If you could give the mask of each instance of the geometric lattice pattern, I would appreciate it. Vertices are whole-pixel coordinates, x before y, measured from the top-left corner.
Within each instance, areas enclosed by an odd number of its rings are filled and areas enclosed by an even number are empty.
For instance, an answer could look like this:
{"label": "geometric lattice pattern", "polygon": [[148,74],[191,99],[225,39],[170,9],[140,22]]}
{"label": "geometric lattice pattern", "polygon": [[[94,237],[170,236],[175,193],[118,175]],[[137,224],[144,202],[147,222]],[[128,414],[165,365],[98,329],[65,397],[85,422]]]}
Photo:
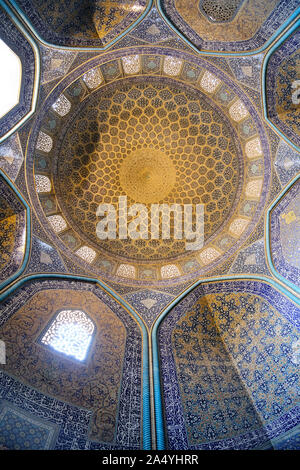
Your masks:
{"label": "geometric lattice pattern", "polygon": [[18,0],[18,2],[30,20],[36,25],[38,32],[44,40],[56,45],[65,46],[101,47],[112,40],[132,24],[143,12],[147,4],[147,0],[136,0],[132,1],[124,0],[115,1],[91,0],[86,1],[84,5],[80,5],[75,0],[49,1],[41,2],[37,0]]}
{"label": "geometric lattice pattern", "polygon": [[255,50],[263,46],[266,42],[299,5],[297,0],[284,1],[274,0],[249,0],[245,1],[233,0],[191,0],[187,2],[183,0],[161,0],[161,8],[167,17],[179,31],[201,50],[228,51],[235,52]]}
{"label": "geometric lattice pattern", "polygon": [[[120,194],[128,195],[128,206],[136,202],[150,201],[183,204],[187,201],[205,203],[205,238],[209,237],[220,225],[230,210],[235,198],[239,169],[236,146],[230,135],[230,128],[204,99],[199,99],[196,93],[152,79],[150,84],[131,83],[96,94],[87,103],[72,123],[72,127],[67,132],[61,149],[58,167],[60,200],[64,213],[68,214],[71,225],[78,228],[95,243],[107,251],[132,258],[147,259],[164,258],[185,252],[185,242],[178,240],[143,240],[135,241],[107,240],[103,242],[96,237],[96,225],[99,219],[96,215],[97,205],[102,202],[114,204]],[[177,179],[164,196],[157,192],[155,184],[157,176],[154,172],[162,161],[166,161],[168,174],[172,172],[171,164],[177,173]],[[146,170],[154,180],[149,187],[149,197],[147,191],[147,181],[141,178]],[[131,158],[136,169],[127,168],[131,163]],[[139,163],[142,158],[143,164],[139,173]],[[146,204],[149,214],[152,204]],[[210,128],[211,136],[205,137]],[[139,186],[139,177],[142,182]]]}
{"label": "geometric lattice pattern", "polygon": [[300,32],[298,27],[273,53],[267,65],[266,76],[266,93],[267,111],[268,117],[278,130],[286,136],[296,146],[300,147],[299,127],[300,113],[300,54],[299,50]]}

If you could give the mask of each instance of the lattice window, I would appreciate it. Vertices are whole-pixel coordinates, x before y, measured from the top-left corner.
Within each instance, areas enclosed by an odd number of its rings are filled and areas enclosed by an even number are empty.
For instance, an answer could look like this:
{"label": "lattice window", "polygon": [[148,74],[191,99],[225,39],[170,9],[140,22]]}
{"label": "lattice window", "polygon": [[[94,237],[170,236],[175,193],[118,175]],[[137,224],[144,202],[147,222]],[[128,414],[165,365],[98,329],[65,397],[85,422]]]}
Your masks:
{"label": "lattice window", "polygon": [[35,180],[36,190],[38,193],[43,192],[50,192],[51,190],[51,184],[50,180],[47,176],[41,175],[35,175]]}
{"label": "lattice window", "polygon": [[63,117],[64,116],[69,112],[71,108],[71,104],[69,100],[62,94],[52,106],[52,107],[59,115]]}
{"label": "lattice window", "polygon": [[215,248],[210,247],[206,249],[199,255],[199,256],[203,264],[206,265],[212,262],[221,255],[220,254]]}
{"label": "lattice window", "polygon": [[134,266],[126,264],[121,264],[118,268],[118,269],[116,274],[119,276],[129,278],[135,278],[136,271]]}
{"label": "lattice window", "polygon": [[181,272],[180,274],[179,268],[175,265],[170,264],[162,267],[161,268],[161,276],[163,279],[167,278],[171,278],[175,277],[180,276]]}
{"label": "lattice window", "polygon": [[22,70],[22,65],[20,60],[18,56],[9,48],[5,42],[0,39],[0,59],[3,66],[1,71],[0,80],[0,118],[13,108],[19,101],[20,90],[21,86]]}
{"label": "lattice window", "polygon": [[52,348],[58,352],[63,353],[76,359],[82,361],[86,358],[95,328],[93,323],[83,311],[79,310],[61,310],[56,316],[40,340],[41,343]]}
{"label": "lattice window", "polygon": [[262,155],[261,140],[257,137],[247,142],[245,148],[246,154],[249,159],[254,158],[255,158]]}
{"label": "lattice window", "polygon": [[236,218],[231,224],[229,228],[229,232],[231,232],[234,236],[239,237],[243,233],[247,226],[249,222],[249,221],[246,220],[241,218]]}

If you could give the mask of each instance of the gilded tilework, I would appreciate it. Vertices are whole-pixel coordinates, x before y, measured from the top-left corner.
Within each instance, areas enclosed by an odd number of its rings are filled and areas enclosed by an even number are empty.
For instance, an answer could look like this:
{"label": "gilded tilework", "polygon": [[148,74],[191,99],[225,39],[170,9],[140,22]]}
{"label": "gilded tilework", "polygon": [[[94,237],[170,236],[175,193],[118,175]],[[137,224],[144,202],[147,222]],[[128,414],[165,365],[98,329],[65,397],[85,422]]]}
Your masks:
{"label": "gilded tilework", "polygon": [[38,419],[31,414],[26,412],[6,401],[0,399],[0,446],[10,450],[42,450],[51,449],[56,439],[59,427],[54,424],[42,419]]}
{"label": "gilded tilework", "polygon": [[244,1],[238,0],[233,0],[230,2],[225,2],[222,0],[212,2],[211,0],[199,0],[199,7],[201,11],[207,18],[210,21],[218,23],[229,22],[235,17],[239,10],[243,2]]}
{"label": "gilded tilework", "polygon": [[269,118],[278,129],[289,139],[298,146],[300,146],[300,128],[299,124],[300,120],[299,102],[300,74],[300,56],[299,49],[300,31],[298,29],[288,37],[284,43],[279,46],[271,56],[267,66],[266,78],[267,106],[267,113]]}
{"label": "gilded tilework", "polygon": [[214,284],[203,284],[178,304],[169,314],[160,327],[159,338],[164,395],[166,408],[166,420],[169,448],[178,449],[251,449],[285,432],[298,424],[300,418],[297,394],[299,379],[293,347],[299,340],[299,309],[269,286],[256,282],[237,281]]}
{"label": "gilded tilework", "polygon": [[[100,242],[96,234],[96,207],[103,201],[113,204],[117,202],[118,194],[128,195],[128,207],[136,202],[146,203],[150,213],[150,203],[158,202],[183,204],[187,199],[199,203],[210,202],[207,206],[205,229],[206,239],[218,229],[234,203],[239,172],[236,144],[230,138],[230,129],[209,104],[199,100],[196,94],[181,88],[152,80],[152,84],[146,85],[137,82],[115,87],[104,94],[102,90],[83,108],[62,142],[57,171],[60,176],[56,189],[61,206],[71,226],[76,227],[98,246],[109,252],[135,259],[163,259],[185,252],[185,241],[143,240],[126,243],[117,240]],[[197,137],[211,126],[213,133],[210,148],[206,138]],[[194,172],[186,171],[186,155]],[[201,171],[201,190],[195,185]],[[217,167],[213,159],[214,154],[219,157]],[[213,192],[213,203],[208,194],[209,190]],[[88,192],[82,193],[83,183]],[[117,169],[111,173],[110,165]],[[70,151],[75,158],[70,159]],[[65,188],[68,188],[66,199]],[[97,157],[101,152],[101,160]]]}
{"label": "gilded tilework", "polygon": [[18,175],[24,159],[23,152],[21,147],[18,133],[14,133],[11,137],[7,138],[0,146],[0,167],[9,177],[13,181],[15,181]]}
{"label": "gilded tilework", "polygon": [[[0,281],[7,281],[10,294],[0,306],[0,449],[134,451],[142,448],[155,418],[152,408],[147,422],[148,382],[156,404],[158,390],[147,367],[155,346],[150,331],[161,313],[179,295],[181,299],[163,319],[157,333],[160,379],[166,450],[266,449],[299,450],[299,405],[300,323],[299,306],[284,296],[284,281],[278,291],[266,258],[266,237],[269,237],[274,267],[290,285],[299,283],[299,185],[294,184],[270,213],[270,233],[265,235],[266,209],[300,169],[299,156],[264,119],[261,80],[265,46],[299,5],[299,0],[156,0],[140,22],[151,0],[111,0],[65,1],[16,0],[22,21],[27,20],[38,40],[39,53],[35,58],[31,47],[0,7],[0,35],[22,61],[23,77],[19,104],[0,123],[0,132],[6,132],[29,111],[38,58],[41,66],[35,115],[0,145],[0,166],[31,207],[27,212],[7,183],[0,181]],[[143,218],[136,232],[147,231],[148,238],[103,240],[97,237],[98,206],[102,203],[117,205],[119,195],[127,195],[127,209],[134,203],[144,204],[148,212],[153,203],[204,205],[204,247],[186,251],[185,241],[174,237],[174,221],[171,215],[171,239],[150,238],[150,223]],[[268,60],[266,79],[268,118],[292,142],[298,144],[299,61],[298,30],[276,49]],[[75,322],[74,310],[89,328],[86,357],[76,355],[43,341],[50,330],[55,338],[59,312]],[[128,303],[128,309],[95,282],[100,279]],[[25,242],[27,249],[22,277],[9,284],[12,275],[17,274],[24,258]],[[237,280],[205,282],[206,278],[222,279],[223,274]],[[184,296],[184,291],[201,278],[201,284]],[[31,240],[26,239],[25,222],[30,222]],[[133,222],[134,216],[122,217],[117,224]],[[132,308],[145,328],[142,332]],[[162,220],[154,219],[156,230]],[[73,346],[74,334],[66,345]]]}

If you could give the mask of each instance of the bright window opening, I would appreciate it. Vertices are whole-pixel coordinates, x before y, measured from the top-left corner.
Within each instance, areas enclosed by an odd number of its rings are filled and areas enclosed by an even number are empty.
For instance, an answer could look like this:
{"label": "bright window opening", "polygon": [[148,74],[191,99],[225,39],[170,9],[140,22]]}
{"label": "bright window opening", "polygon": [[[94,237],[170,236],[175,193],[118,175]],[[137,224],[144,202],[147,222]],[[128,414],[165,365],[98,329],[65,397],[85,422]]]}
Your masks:
{"label": "bright window opening", "polygon": [[21,86],[22,68],[21,62],[18,56],[8,47],[4,41],[0,40],[0,62],[2,65],[2,70],[0,76],[0,118],[2,117],[9,111],[19,102],[20,90]]}
{"label": "bright window opening", "polygon": [[61,310],[56,316],[54,320],[41,339],[41,343],[51,347],[58,352],[63,353],[76,359],[82,362],[86,357],[92,338],[94,330],[94,324],[82,310]]}

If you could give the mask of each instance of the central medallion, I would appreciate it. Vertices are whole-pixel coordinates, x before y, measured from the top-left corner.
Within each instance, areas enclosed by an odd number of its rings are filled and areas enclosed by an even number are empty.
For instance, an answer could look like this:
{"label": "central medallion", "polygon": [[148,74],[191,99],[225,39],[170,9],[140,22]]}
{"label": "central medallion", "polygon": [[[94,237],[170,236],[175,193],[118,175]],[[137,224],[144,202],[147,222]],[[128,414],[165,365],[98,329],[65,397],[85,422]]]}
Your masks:
{"label": "central medallion", "polygon": [[136,202],[145,203],[156,203],[164,200],[173,189],[176,181],[176,170],[171,159],[163,152],[159,150],[151,148],[142,148],[130,154],[123,162],[120,168],[120,184],[125,193]]}

